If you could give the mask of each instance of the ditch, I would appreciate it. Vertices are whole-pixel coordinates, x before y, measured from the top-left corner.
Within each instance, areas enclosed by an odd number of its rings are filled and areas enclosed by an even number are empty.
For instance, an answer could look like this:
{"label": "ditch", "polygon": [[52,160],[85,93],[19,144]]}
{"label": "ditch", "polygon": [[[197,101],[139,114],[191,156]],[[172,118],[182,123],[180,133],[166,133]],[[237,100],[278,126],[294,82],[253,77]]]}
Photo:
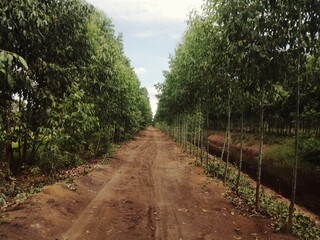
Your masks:
{"label": "ditch", "polygon": [[[319,172],[308,169],[304,169],[300,167],[298,170],[298,177],[296,201],[298,205],[302,206],[318,215],[320,215],[320,176]],[[268,161],[264,160],[262,164],[262,173],[261,180],[262,184],[272,189],[279,194],[289,199],[291,196],[291,190],[292,168],[287,165],[277,165],[273,162],[269,160]],[[245,150],[243,153],[243,159],[242,172],[248,174],[252,179],[256,180],[257,164],[257,153]],[[209,148],[209,153],[218,157],[222,156],[221,155],[223,143],[210,141]],[[237,165],[239,160],[240,153],[240,149],[233,145],[230,148],[230,158],[229,160],[232,164]],[[225,153],[223,157],[227,157]]]}

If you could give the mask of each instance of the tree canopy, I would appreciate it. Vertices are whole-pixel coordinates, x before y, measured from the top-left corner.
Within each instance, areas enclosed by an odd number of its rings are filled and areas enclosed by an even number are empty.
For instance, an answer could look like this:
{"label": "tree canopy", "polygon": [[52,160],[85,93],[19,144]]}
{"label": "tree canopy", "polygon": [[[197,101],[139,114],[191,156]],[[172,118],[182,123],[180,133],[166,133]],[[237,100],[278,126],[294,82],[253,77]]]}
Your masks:
{"label": "tree canopy", "polygon": [[131,66],[128,58],[124,55],[121,35],[116,36],[111,19],[91,5],[82,0],[59,1],[47,0],[5,0],[0,2],[0,101],[1,105],[0,112],[0,160],[2,164],[7,166],[8,173],[13,170],[17,171],[24,165],[37,164],[45,170],[52,171],[60,167],[75,164],[83,159],[81,152],[88,152],[93,155],[104,153],[115,143],[126,140],[132,136],[140,129],[151,123],[152,115],[148,98]]}

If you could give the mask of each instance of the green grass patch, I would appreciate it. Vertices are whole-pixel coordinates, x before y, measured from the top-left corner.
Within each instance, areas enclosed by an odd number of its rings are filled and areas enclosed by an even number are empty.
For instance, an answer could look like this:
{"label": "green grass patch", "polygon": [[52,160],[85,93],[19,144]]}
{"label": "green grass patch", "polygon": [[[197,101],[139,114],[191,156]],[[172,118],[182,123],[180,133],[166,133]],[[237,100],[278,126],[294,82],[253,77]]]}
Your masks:
{"label": "green grass patch", "polygon": [[267,149],[264,155],[266,160],[276,166],[281,166],[285,165],[292,166],[293,162],[294,154],[294,140],[289,138],[284,140],[281,144],[272,145],[268,148]]}

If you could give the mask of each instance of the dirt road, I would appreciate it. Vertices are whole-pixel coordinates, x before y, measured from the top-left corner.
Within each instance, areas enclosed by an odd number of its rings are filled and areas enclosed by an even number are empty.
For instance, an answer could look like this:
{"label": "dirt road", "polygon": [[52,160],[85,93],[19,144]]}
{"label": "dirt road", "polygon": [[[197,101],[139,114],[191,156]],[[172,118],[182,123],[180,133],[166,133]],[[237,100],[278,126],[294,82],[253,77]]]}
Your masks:
{"label": "dirt road", "polygon": [[61,183],[50,186],[17,207],[2,214],[0,229],[0,239],[95,239],[99,240],[112,239],[170,239],[174,240],[201,239],[219,240],[230,239],[294,239],[289,236],[272,233],[269,220],[254,218],[244,217],[228,202],[224,196],[227,190],[220,182],[207,178],[201,169],[192,166],[192,159],[181,151],[174,142],[154,127],[140,133],[135,139],[117,151],[109,166],[96,164],[93,171],[84,176],[80,176],[72,183]]}

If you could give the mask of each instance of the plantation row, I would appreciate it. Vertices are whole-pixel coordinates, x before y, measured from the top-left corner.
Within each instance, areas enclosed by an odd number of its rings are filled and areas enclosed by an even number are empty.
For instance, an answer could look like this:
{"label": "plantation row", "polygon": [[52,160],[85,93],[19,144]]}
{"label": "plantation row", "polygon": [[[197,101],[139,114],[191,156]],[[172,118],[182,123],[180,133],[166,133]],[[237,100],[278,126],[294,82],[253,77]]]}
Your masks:
{"label": "plantation row", "polygon": [[140,87],[140,83],[130,64],[129,60],[124,56],[121,35],[116,37],[111,20],[92,6],[81,0],[58,1],[44,0],[1,0],[0,5],[0,157],[0,173],[2,177],[12,171],[16,172],[26,165],[35,165],[46,171],[54,171],[59,168],[78,164],[85,158],[106,153],[114,144],[127,139],[153,120],[146,89]]}
{"label": "plantation row", "polygon": [[[320,83],[319,37],[320,17],[320,6],[318,1],[309,0],[277,1],[209,0],[204,3],[202,13],[192,12],[188,24],[188,29],[170,61],[170,70],[164,73],[165,83],[157,85],[160,92],[158,109],[155,120],[171,132],[182,131],[187,141],[200,138],[202,127],[226,130],[224,147],[229,156],[231,131],[240,131],[240,159],[237,165],[240,173],[242,165],[243,145],[243,135],[245,131],[259,133],[259,157],[257,163],[257,180],[255,202],[255,208],[259,210],[261,192],[260,188],[263,156],[263,145],[265,134],[294,136],[295,141],[291,147],[294,156],[289,159],[292,170],[292,196],[287,223],[287,230],[292,231],[292,222],[295,200],[300,149],[299,134],[308,139],[308,151],[313,157],[314,171],[320,164]],[[227,171],[229,158],[227,155],[225,175]]]}

